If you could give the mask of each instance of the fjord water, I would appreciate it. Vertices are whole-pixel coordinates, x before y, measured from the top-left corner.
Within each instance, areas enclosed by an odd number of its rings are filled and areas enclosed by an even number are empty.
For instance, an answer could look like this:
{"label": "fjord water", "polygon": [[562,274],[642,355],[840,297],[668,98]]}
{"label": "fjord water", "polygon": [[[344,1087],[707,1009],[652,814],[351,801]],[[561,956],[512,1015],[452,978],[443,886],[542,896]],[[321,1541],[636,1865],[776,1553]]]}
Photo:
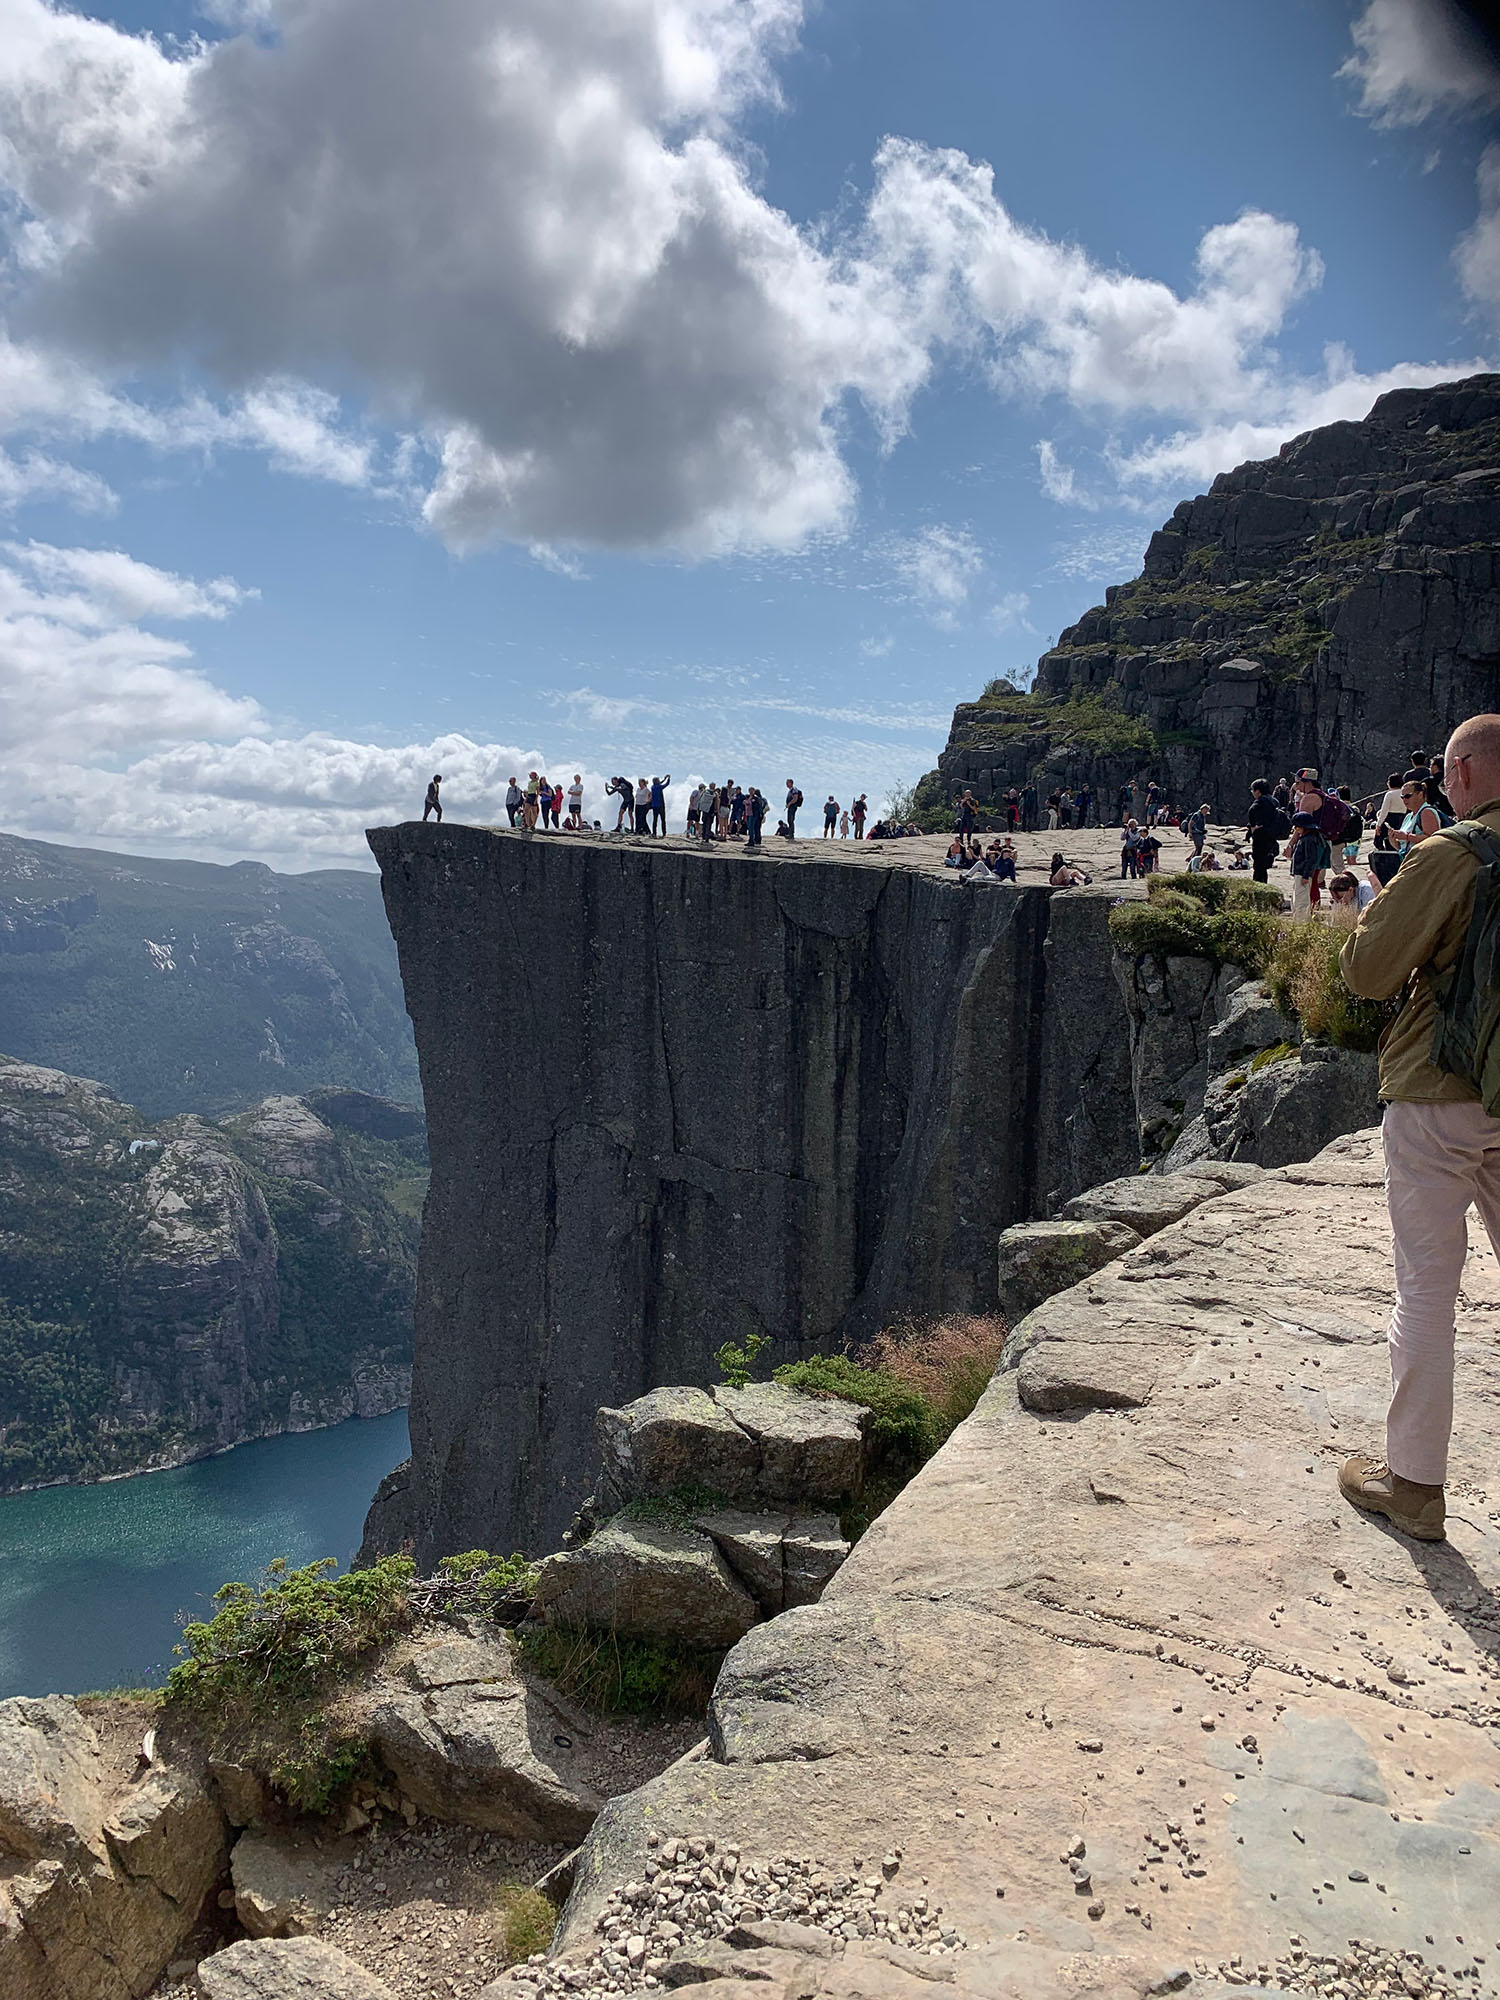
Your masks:
{"label": "fjord water", "polygon": [[229,1579],[251,1580],[276,1556],[298,1565],[331,1555],[345,1568],[360,1540],[364,1515],[378,1481],[408,1453],[406,1412],[250,1443],[192,1465],[98,1485],[61,1487],[0,1499],[0,1697],[158,1684],[169,1669],[182,1622],[211,1615],[213,1591]]}

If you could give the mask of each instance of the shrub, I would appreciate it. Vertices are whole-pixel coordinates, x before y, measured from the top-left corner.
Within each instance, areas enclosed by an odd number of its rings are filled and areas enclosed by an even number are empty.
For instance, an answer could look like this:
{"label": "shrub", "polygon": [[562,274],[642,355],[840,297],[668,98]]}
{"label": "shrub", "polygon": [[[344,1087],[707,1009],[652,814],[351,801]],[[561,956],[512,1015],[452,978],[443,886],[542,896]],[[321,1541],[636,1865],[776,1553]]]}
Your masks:
{"label": "shrub", "polygon": [[1263,972],[1281,929],[1281,894],[1267,885],[1224,881],[1211,875],[1183,874],[1149,878],[1146,902],[1123,903],[1110,912],[1110,932],[1118,948],[1132,954],[1150,954],[1158,957],[1201,956],[1242,966],[1253,972]]}
{"label": "shrub", "polygon": [[715,1360],[725,1385],[736,1388],[748,1386],[762,1353],[772,1344],[769,1336],[757,1333],[749,1333],[742,1344],[726,1343],[716,1352]]}
{"label": "shrub", "polygon": [[952,1315],[932,1322],[888,1329],[877,1335],[864,1356],[872,1367],[891,1376],[921,1396],[937,1417],[942,1441],[973,1411],[998,1366],[1007,1331],[1004,1321],[995,1315]]}
{"label": "shrub", "polygon": [[551,1943],[557,1920],[557,1911],[547,1897],[534,1887],[517,1881],[500,1884],[495,1893],[493,1937],[497,1952],[506,1967],[522,1963],[537,1953],[544,1952]]}
{"label": "shrub", "polygon": [[943,1438],[939,1413],[923,1394],[884,1367],[863,1366],[846,1355],[816,1356],[776,1368],[775,1379],[790,1388],[813,1395],[842,1398],[868,1407],[872,1413],[870,1433],[878,1459],[893,1459],[915,1470],[936,1450]]}
{"label": "shrub", "polygon": [[332,1557],[294,1571],[280,1558],[269,1564],[259,1587],[233,1581],[222,1586],[213,1600],[222,1607],[211,1621],[188,1624],[177,1652],[185,1656],[167,1677],[166,1700],[219,1717],[242,1709],[264,1711],[317,1694],[406,1627],[415,1566],[407,1556],[389,1556],[367,1569],[334,1576]]}
{"label": "shrub", "polygon": [[564,1695],[599,1713],[623,1712],[663,1717],[704,1714],[724,1653],[672,1640],[640,1638],[620,1633],[536,1625],[525,1628],[518,1637],[518,1656],[539,1676],[555,1685]]}
{"label": "shrub", "polygon": [[1397,1002],[1373,1002],[1355,995],[1345,983],[1339,965],[1339,954],[1349,927],[1339,922],[1311,919],[1282,925],[1275,948],[1264,969],[1266,987],[1282,1011],[1296,1015],[1308,1036],[1351,1050],[1372,1051],[1385,1024],[1395,1015]]}

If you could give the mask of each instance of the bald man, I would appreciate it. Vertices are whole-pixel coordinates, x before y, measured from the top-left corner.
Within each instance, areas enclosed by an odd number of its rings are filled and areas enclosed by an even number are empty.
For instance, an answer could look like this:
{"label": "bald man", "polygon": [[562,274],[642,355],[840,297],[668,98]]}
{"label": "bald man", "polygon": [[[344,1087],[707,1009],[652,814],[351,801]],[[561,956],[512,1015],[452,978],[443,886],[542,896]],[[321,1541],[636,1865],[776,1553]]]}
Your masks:
{"label": "bald man", "polygon": [[[1445,1539],[1445,1481],[1453,1412],[1455,1308],[1467,1247],[1466,1211],[1477,1204],[1492,1243],[1500,1251],[1500,1119],[1487,1114],[1472,1083],[1429,1060],[1438,1008],[1430,978],[1451,969],[1462,952],[1473,907],[1477,859],[1466,846],[1440,832],[1410,848],[1391,882],[1370,903],[1341,953],[1343,975],[1353,992],[1381,1001],[1406,991],[1405,1006],[1381,1039],[1380,1072],[1387,1193],[1394,1238],[1395,1302],[1388,1333],[1393,1393],[1387,1416],[1385,1459],[1350,1458],[1340,1472],[1340,1490],[1357,1506],[1386,1516],[1398,1530],[1421,1541]],[[1478,822],[1500,839],[1500,715],[1486,714],[1462,724],[1446,746],[1444,787],[1460,821]]]}

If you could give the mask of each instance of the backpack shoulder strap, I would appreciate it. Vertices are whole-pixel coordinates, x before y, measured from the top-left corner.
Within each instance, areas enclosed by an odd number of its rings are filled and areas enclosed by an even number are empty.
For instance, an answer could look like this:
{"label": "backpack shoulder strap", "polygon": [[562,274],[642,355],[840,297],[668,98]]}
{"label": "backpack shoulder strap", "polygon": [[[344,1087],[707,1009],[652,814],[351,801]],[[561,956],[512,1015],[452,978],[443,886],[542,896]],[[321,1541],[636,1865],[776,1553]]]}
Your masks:
{"label": "backpack shoulder strap", "polygon": [[1441,826],[1428,838],[1439,838],[1451,841],[1469,850],[1481,865],[1494,865],[1500,862],[1500,836],[1479,821],[1459,821]]}

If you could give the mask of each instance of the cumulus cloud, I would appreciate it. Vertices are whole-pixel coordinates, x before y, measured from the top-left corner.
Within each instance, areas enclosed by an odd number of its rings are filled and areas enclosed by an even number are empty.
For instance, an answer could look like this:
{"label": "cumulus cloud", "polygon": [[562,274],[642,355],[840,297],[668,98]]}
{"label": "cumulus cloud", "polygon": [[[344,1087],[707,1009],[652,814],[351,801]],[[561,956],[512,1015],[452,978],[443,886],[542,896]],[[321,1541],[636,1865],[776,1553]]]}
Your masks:
{"label": "cumulus cloud", "polygon": [[[860,404],[887,447],[902,437],[914,398],[949,353],[980,366],[1001,395],[1054,396],[1107,421],[1163,416],[1201,433],[1279,421],[1287,390],[1272,343],[1322,270],[1291,222],[1253,210],[1204,232],[1189,290],[1106,266],[1012,216],[982,161],[894,137],[882,144],[867,207],[822,230],[798,226],[753,186],[736,130],[747,108],[775,96],[774,64],[800,26],[801,0],[517,0],[499,14],[488,0],[282,0],[214,2],[219,20],[254,31],[170,48],[38,0],[0,0],[0,170],[15,194],[21,338],[0,349],[0,401],[81,434],[258,447],[282,467],[355,486],[392,478],[432,529],[459,550],[505,536],[558,555],[579,544],[716,550],[788,546],[849,523],[857,495],[844,453],[851,404]],[[225,401],[200,396],[159,411],[109,385],[186,357],[219,381]],[[404,434],[389,468],[334,398],[356,387],[373,422]],[[1388,63],[1362,86],[1375,103]]]}
{"label": "cumulus cloud", "polygon": [[257,702],[224,693],[190,664],[187,646],[146,632],[135,620],[144,612],[169,618],[219,616],[241,593],[227,579],[204,587],[114,554],[30,545],[7,545],[0,557],[0,743],[9,769],[36,773],[55,758],[107,757],[195,734],[227,736],[265,727]]}
{"label": "cumulus cloud", "polygon": [[1427,386],[1484,370],[1486,364],[1481,358],[1397,367],[1370,375],[1355,369],[1346,350],[1334,345],[1327,351],[1325,375],[1320,381],[1288,381],[1264,411],[1169,434],[1126,450],[1109,450],[1105,455],[1110,474],[1124,489],[1139,488],[1143,507],[1154,507],[1154,492],[1164,486],[1206,482],[1219,472],[1247,460],[1272,456],[1286,440],[1331,422],[1362,419],[1379,396],[1396,387]]}
{"label": "cumulus cloud", "polygon": [[1383,125],[1417,124],[1438,110],[1467,111],[1500,106],[1500,67],[1493,42],[1455,0],[1372,0],[1350,26],[1355,50],[1338,72],[1359,87],[1359,111]]}

